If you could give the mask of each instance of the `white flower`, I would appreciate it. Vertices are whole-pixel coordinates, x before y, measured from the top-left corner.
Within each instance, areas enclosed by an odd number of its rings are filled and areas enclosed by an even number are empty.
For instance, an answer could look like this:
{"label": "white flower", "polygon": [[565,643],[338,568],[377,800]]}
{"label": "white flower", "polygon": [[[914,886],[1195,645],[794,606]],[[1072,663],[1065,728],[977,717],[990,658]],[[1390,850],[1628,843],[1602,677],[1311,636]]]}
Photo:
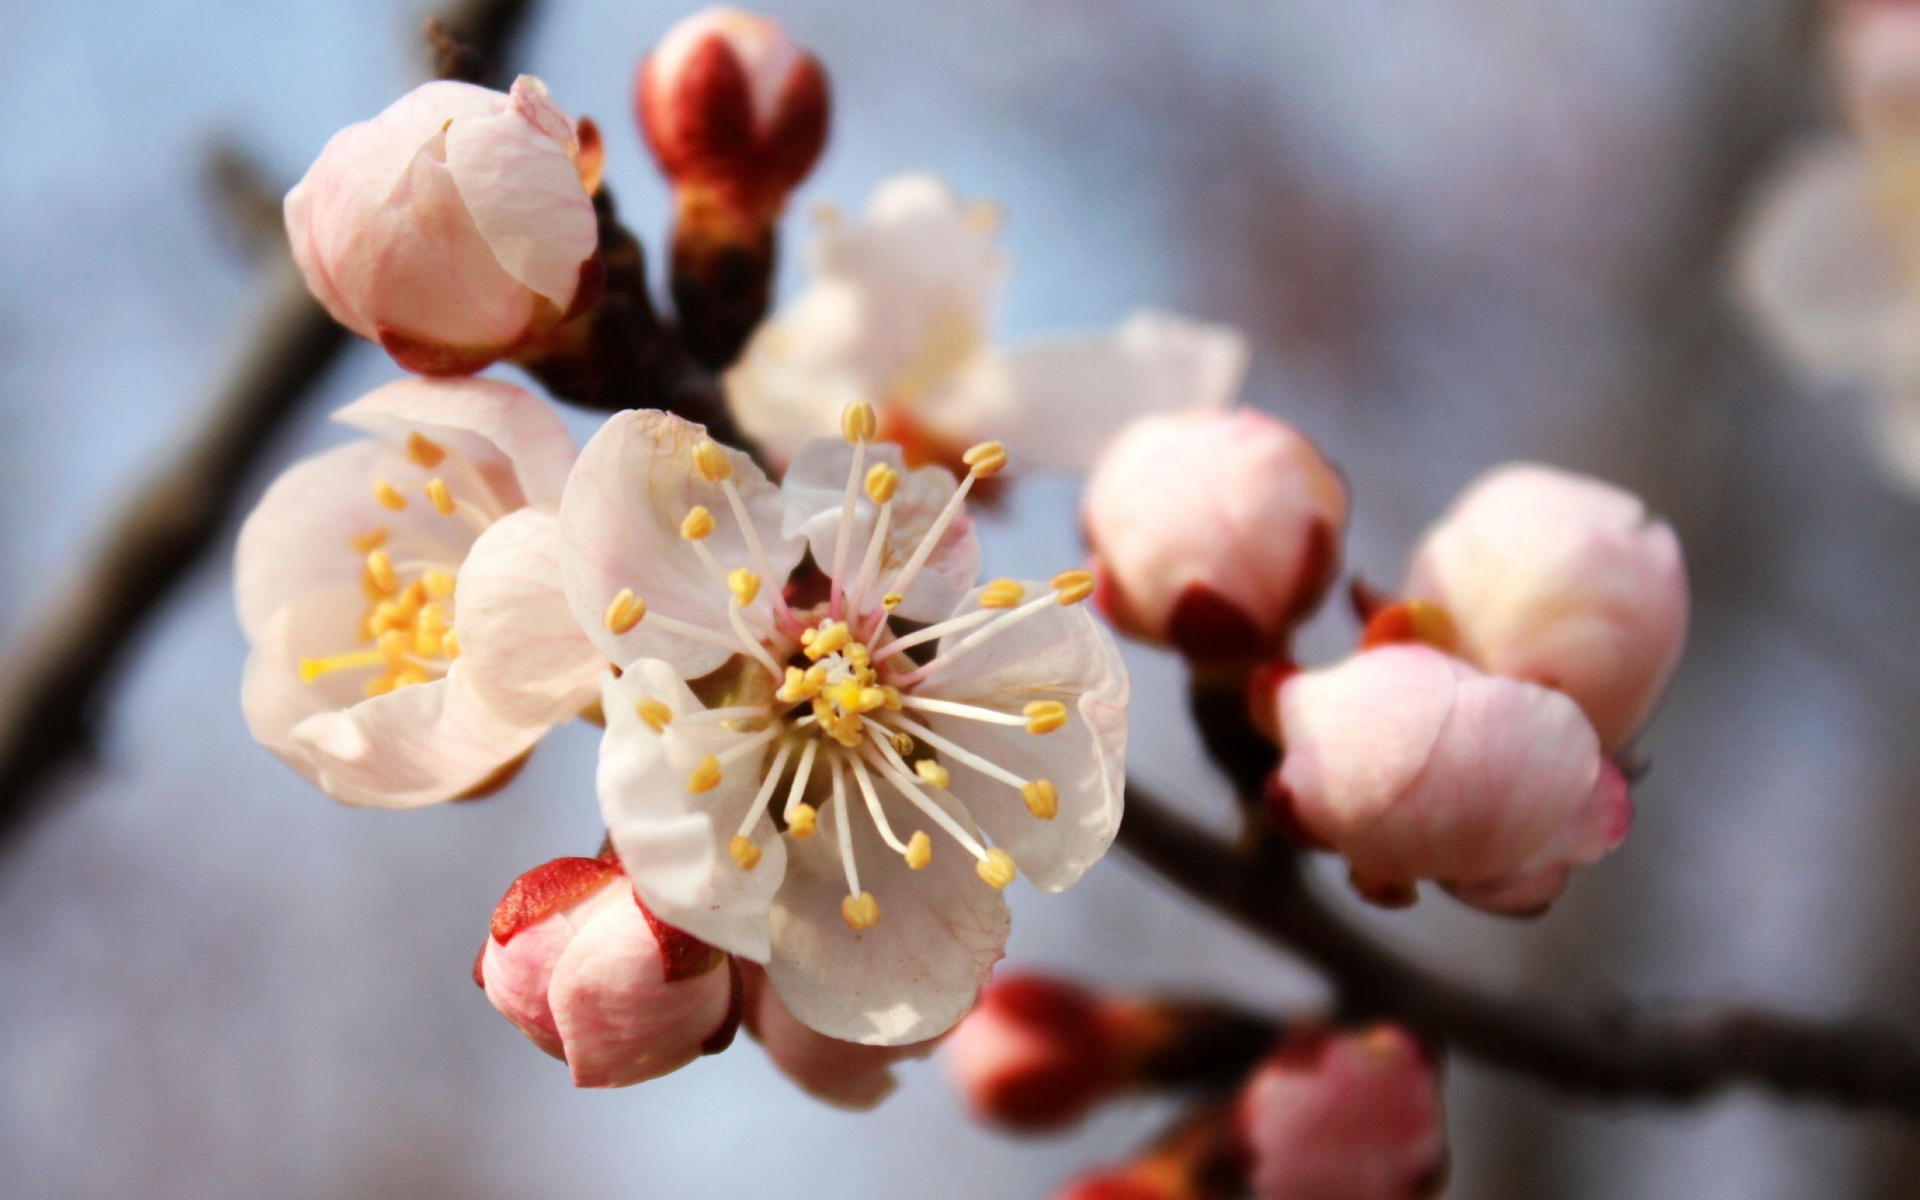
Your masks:
{"label": "white flower", "polygon": [[617,414],[584,449],[562,503],[567,596],[604,657],[624,669],[606,684],[599,792],[610,837],[641,898],[662,919],[712,944],[760,963],[794,1016],[821,1033],[852,1042],[899,1045],[936,1036],[961,1018],[1001,952],[1010,922],[1001,891],[1019,872],[1047,892],[1066,888],[1106,851],[1121,818],[1127,677],[1113,641],[1081,603],[1093,587],[1088,572],[1067,572],[1048,584],[972,583],[978,555],[963,506],[970,488],[1006,461],[998,444],[975,446],[962,484],[937,468],[904,472],[898,447],[873,445],[874,412],[857,404],[846,415],[847,440],[809,443],[778,489],[743,455],[708,442],[702,428],[658,412]]}
{"label": "white flower", "polygon": [[1007,264],[996,237],[998,217],[991,205],[964,202],[934,176],[909,174],[888,179],[872,194],[864,218],[851,224],[826,216],[806,255],[812,278],[804,291],[763,325],[725,381],[729,400],[743,427],[784,460],[809,438],[833,434],[842,408],[861,399],[876,406],[883,436],[904,446],[909,464],[937,462],[957,469],[959,453],[986,436],[1004,440],[1033,465],[1083,471],[1113,429],[1143,413],[1224,406],[1237,395],[1247,358],[1245,341],[1231,329],[1157,312],[1136,312],[1111,333],[1053,339],[1003,352],[989,338],[992,310]]}
{"label": "white flower", "polygon": [[527,753],[546,728],[592,703],[604,664],[573,622],[559,583],[557,502],[575,454],[557,414],[524,389],[493,380],[406,380],[381,387],[335,414],[336,419],[376,435],[297,462],[275,481],[241,529],[236,555],[236,605],[252,649],[243,684],[243,706],[253,735],[328,794],[349,804],[407,808],[459,797],[485,787]]}

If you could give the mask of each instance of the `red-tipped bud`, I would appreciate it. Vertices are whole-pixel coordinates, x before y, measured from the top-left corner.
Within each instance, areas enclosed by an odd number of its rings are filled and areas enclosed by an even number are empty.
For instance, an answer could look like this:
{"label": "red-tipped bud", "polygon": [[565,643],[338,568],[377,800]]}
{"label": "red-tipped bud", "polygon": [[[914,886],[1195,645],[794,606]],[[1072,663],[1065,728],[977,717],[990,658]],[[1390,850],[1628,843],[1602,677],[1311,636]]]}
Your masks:
{"label": "red-tipped bud", "polygon": [[1103,1000],[1084,988],[1043,977],[1016,976],[994,982],[984,992],[977,1006],[950,1037],[945,1059],[971,1109],[981,1118],[1009,1128],[1035,1132],[1060,1128],[1078,1121],[1121,1081],[1121,1052]]}
{"label": "red-tipped bud", "polygon": [[1155,1144],[1132,1161],[1082,1177],[1057,1195],[1056,1200],[1237,1200],[1246,1190],[1248,1154],[1231,1106],[1209,1105],[1193,1110]]}

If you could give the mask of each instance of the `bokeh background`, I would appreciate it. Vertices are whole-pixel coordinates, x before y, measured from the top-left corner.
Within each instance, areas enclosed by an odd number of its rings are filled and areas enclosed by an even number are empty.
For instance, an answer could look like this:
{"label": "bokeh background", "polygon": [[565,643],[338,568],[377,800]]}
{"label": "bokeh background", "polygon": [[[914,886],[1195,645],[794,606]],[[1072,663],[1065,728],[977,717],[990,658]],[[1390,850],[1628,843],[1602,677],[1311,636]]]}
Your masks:
{"label": "bokeh background", "polygon": [[[1014,264],[1000,323],[1010,337],[1107,324],[1146,302],[1241,325],[1257,345],[1249,399],[1309,430],[1348,471],[1357,501],[1351,565],[1390,583],[1421,526],[1481,468],[1525,456],[1601,474],[1644,492],[1682,531],[1697,588],[1696,632],[1669,702],[1649,737],[1636,834],[1539,924],[1504,924],[1439,900],[1370,922],[1424,960],[1558,1005],[1759,1000],[1811,1015],[1871,1012],[1920,1033],[1920,706],[1920,508],[1873,473],[1854,396],[1813,394],[1774,362],[1740,317],[1727,284],[1730,237],[1780,149],[1830,123],[1806,0],[976,0],[765,0],[830,66],[839,116],[828,158],[798,202],[855,205],[889,171],[926,167],[1005,205]],[[467,976],[493,901],[521,869],[596,845],[592,730],[562,730],[499,799],[403,816],[334,807],[249,741],[236,702],[244,646],[230,606],[230,531],[123,670],[97,761],[58,780],[46,815],[0,854],[0,1193],[16,1198],[405,1200],[1043,1197],[1077,1167],[1123,1155],[1167,1115],[1153,1102],[1118,1106],[1065,1140],[1013,1141],[969,1124],[934,1063],[908,1065],[894,1100],[867,1117],[820,1108],[778,1077],[751,1044],[637,1090],[585,1094],[493,1013]],[[290,182],[337,127],[375,113],[415,79],[420,4],[387,0],[0,1],[0,629],[16,631],[135,482],[178,442],[257,314],[263,271],[206,193],[208,149],[229,140]],[[1920,1139],[1911,1127],[1735,1093],[1687,1110],[1584,1104],[1455,1060],[1449,1089],[1458,1199],[1706,1200],[1920,1196]],[[1118,856],[1063,898],[1017,889],[1011,959],[1117,986],[1215,991],[1283,1011],[1321,999],[1314,977],[1218,922]],[[653,0],[548,0],[520,60],[610,133],[608,175],[633,226],[657,238],[666,208],[627,113],[637,56],[690,6]],[[1226,806],[1182,722],[1178,666],[1137,652],[1136,765],[1218,817]],[[1072,483],[1041,481],[984,534],[994,573],[1048,572],[1077,557]],[[397,372],[378,352],[357,347],[254,480],[339,437],[323,413]],[[1335,654],[1352,627],[1334,611],[1308,637],[1312,655]]]}

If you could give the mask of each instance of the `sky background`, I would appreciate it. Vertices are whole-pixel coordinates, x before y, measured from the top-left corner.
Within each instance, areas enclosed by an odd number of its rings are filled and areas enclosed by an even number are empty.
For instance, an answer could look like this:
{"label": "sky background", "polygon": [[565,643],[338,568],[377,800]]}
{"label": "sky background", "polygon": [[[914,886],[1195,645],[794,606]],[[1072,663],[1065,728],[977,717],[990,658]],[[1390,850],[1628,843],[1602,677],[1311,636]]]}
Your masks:
{"label": "sky background", "polygon": [[[1311,433],[1346,470],[1356,500],[1350,566],[1391,584],[1420,529],[1481,469],[1522,456],[1586,470],[1640,490],[1680,529],[1695,574],[1695,638],[1651,735],[1635,835],[1538,924],[1504,924],[1432,896],[1412,913],[1363,917],[1421,959],[1562,1005],[1746,999],[1820,1016],[1867,1012],[1920,1031],[1920,744],[1920,509],[1873,473],[1856,396],[1810,392],[1764,351],[1730,302],[1726,240],[1778,151],[1831,123],[1799,4],[1778,0],[1225,0],[1202,5],[1127,0],[799,0],[764,5],[827,63],[838,116],[827,159],[797,200],[789,256],[817,200],[852,208],[889,172],[928,168],[1005,207],[1013,264],[999,326],[1010,339],[1103,326],[1148,303],[1240,325],[1256,345],[1248,399]],[[122,678],[97,762],[60,780],[48,815],[0,857],[0,1185],[19,1200],[137,1195],[153,1200],[398,1200],[1044,1197],[1077,1168],[1123,1155],[1167,1116],[1154,1102],[1116,1106],[1067,1139],[1014,1141],[970,1124],[934,1063],[908,1065],[900,1092],[874,1115],[842,1115],[803,1098],[749,1044],[635,1090],[585,1093],[492,1012],[467,975],[495,899],[521,870],[598,844],[591,729],[560,730],[507,793],[483,804],[397,815],[335,807],[249,740],[236,702],[244,644],[230,606],[230,528],[219,554],[169,604]],[[16,630],[123,497],[187,430],[249,327],[264,280],[207,200],[207,151],[230,139],[290,183],[337,127],[373,115],[415,80],[419,6],[379,0],[0,3],[0,631]],[[1579,1104],[1456,1060],[1449,1087],[1457,1198],[1612,1200],[1912,1199],[1920,1152],[1913,1129],[1735,1094],[1683,1111]],[[1115,986],[1217,992],[1283,1012],[1320,1000],[1313,976],[1213,919],[1117,855],[1064,897],[1015,888],[1011,960]],[[687,7],[644,0],[550,0],[520,60],[608,133],[608,175],[631,225],[657,245],[667,208],[627,114],[634,63]],[[1178,665],[1135,652],[1134,766],[1215,818],[1226,806],[1181,720]],[[983,532],[989,572],[1031,577],[1078,561],[1072,481],[1038,481]],[[364,346],[352,352],[255,480],[344,435],[323,414],[398,372]],[[1307,657],[1325,662],[1353,633],[1337,611],[1309,631]]]}

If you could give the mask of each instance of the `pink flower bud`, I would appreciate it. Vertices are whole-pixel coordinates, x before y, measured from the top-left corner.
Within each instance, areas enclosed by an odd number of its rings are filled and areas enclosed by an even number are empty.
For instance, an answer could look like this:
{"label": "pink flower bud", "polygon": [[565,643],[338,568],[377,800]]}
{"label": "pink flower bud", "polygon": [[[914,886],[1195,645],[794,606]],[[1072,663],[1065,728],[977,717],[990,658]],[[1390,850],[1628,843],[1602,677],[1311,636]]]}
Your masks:
{"label": "pink flower bud", "polygon": [[827,77],[816,59],[793,42],[776,22],[741,10],[715,7],[690,16],[675,26],[641,65],[636,88],[636,110],[646,138],[662,170],[676,188],[711,193],[724,206],[765,219],[778,212],[787,194],[810,172],[826,141],[830,104]]}
{"label": "pink flower bud", "polygon": [[1278,807],[1277,824],[1348,858],[1356,888],[1376,903],[1411,904],[1417,880],[1436,879],[1466,902],[1495,913],[1524,914],[1541,910],[1558,894],[1573,866],[1595,861],[1624,840],[1631,815],[1624,778],[1602,755],[1593,729],[1567,696],[1520,680],[1488,675],[1425,645],[1406,644],[1365,651],[1330,669],[1295,674],[1280,687],[1279,714],[1285,757],[1270,804]]}
{"label": "pink flower bud", "polygon": [[1856,127],[1870,138],[1911,138],[1920,134],[1920,5],[1910,0],[1858,0],[1843,7],[1835,26],[1834,55],[1845,106]]}
{"label": "pink flower bud", "polygon": [[1262,1200],[1421,1200],[1438,1194],[1445,1181],[1447,1159],[1439,1071],[1431,1055],[1408,1031],[1383,1024],[1360,1033],[1309,1032],[1293,1036],[1254,1074],[1242,1095],[1239,1113],[1240,1130],[1252,1154],[1252,1192]]}
{"label": "pink flower bud", "polygon": [[1425,537],[1412,560],[1406,587],[1409,597],[1435,601],[1454,619],[1462,656],[1489,672],[1525,679],[1569,694],[1582,708],[1608,749],[1619,748],[1639,729],[1667,684],[1684,642],[1689,609],[1681,546],[1671,527],[1650,515],[1638,497],[1598,481],[1538,465],[1509,465],[1490,472],[1470,487]]}
{"label": "pink flower bud", "polygon": [[495,911],[490,936],[476,964],[475,976],[496,1008],[545,1051],[568,1064],[579,1087],[624,1087],[667,1074],[703,1055],[726,1049],[738,1025],[742,1008],[741,979],[724,954],[657,920],[640,904],[617,864],[604,859],[560,858],[528,872],[513,883]]}
{"label": "pink flower bud", "polygon": [[762,967],[742,959],[739,964],[745,984],[745,1024],[749,1034],[759,1041],[776,1067],[810,1096],[837,1107],[852,1110],[870,1110],[891,1094],[897,1085],[892,1068],[901,1060],[924,1058],[934,1050],[935,1040],[890,1047],[858,1044],[829,1037],[800,1022],[784,1005]]}
{"label": "pink flower bud", "polygon": [[434,81],[418,87],[372,119],[336,133],[284,204],[291,249],[312,291],[338,321],[362,336],[381,343],[404,368],[428,375],[469,374],[534,340],[593,299],[600,287],[597,220],[585,185],[574,127],[536,78],[521,76],[507,95],[465,83]]}
{"label": "pink flower bud", "polygon": [[1292,627],[1315,609],[1336,573],[1347,508],[1345,488],[1337,472],[1308,440],[1290,426],[1253,409],[1146,417],[1129,424],[1100,456],[1089,482],[1083,516],[1099,582],[1096,599],[1115,626],[1139,638],[1174,644],[1191,658],[1210,661],[1260,658],[1277,651]]}
{"label": "pink flower bud", "polygon": [[1107,1009],[1099,997],[1078,986],[1042,977],[1016,976],[995,981],[984,991],[977,1006],[948,1039],[946,1060],[967,1102],[977,1116],[1010,1128],[1031,1131],[1058,1129],[1077,1122],[1120,1081],[1120,1050],[1108,1025]]}

